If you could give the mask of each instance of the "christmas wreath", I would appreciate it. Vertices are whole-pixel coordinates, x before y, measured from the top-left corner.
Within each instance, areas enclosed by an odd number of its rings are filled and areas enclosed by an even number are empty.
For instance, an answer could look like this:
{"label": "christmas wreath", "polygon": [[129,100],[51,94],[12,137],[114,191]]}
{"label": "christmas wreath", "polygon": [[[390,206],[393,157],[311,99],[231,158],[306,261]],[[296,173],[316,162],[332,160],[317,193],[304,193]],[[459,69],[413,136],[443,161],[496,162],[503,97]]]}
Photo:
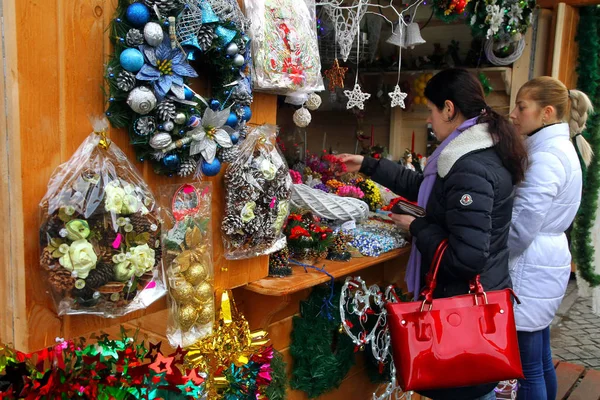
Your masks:
{"label": "christmas wreath", "polygon": [[[598,286],[600,282],[600,276],[594,272],[595,268],[594,257],[595,250],[593,245],[591,233],[596,217],[598,209],[598,190],[600,186],[600,159],[598,155],[600,147],[600,114],[596,113],[588,120],[586,129],[583,134],[590,144],[596,155],[592,159],[584,176],[584,187],[580,209],[576,217],[572,233],[573,254],[580,276],[593,286]],[[600,13],[596,7],[589,6],[581,9],[577,35],[576,39],[579,45],[579,52],[577,72],[579,76],[577,87],[588,95],[597,110],[600,106],[600,92],[597,87],[600,77],[599,62],[600,40],[599,29]]]}
{"label": "christmas wreath", "polygon": [[[216,175],[220,169],[220,162],[245,133],[245,125],[251,116],[250,106],[252,99],[250,68],[249,38],[243,33],[249,24],[234,0],[119,0],[110,35],[114,50],[106,69],[106,78],[108,85],[108,106],[106,114],[114,127],[127,129],[138,159],[151,161],[156,173],[185,176],[200,171],[206,175]],[[208,72],[212,89],[212,99],[206,100],[196,94],[186,83],[199,75],[189,63],[195,60],[202,64],[202,70]]]}
{"label": "christmas wreath", "polygon": [[493,39],[498,48],[506,47],[520,40],[532,22],[533,12],[536,5],[535,0],[479,0],[469,2],[466,7],[467,13],[471,16],[468,22],[474,37],[483,37],[487,39]]}

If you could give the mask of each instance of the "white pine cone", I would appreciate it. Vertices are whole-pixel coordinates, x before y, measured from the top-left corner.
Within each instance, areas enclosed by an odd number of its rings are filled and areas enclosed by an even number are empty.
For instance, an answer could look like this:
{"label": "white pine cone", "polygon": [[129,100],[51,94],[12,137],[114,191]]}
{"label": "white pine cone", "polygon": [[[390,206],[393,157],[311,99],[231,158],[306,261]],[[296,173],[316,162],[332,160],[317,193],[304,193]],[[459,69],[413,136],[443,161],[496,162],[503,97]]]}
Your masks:
{"label": "white pine cone", "polygon": [[143,34],[139,30],[134,28],[135,29],[130,29],[127,33],[126,37],[126,41],[127,45],[131,47],[135,47],[143,44],[144,42],[144,38]]}
{"label": "white pine cone", "polygon": [[214,27],[207,25],[203,25],[197,35],[199,44],[202,50],[205,51],[212,45],[212,41],[218,36],[214,32]]}
{"label": "white pine cone", "polygon": [[135,86],[136,82],[136,80],[135,75],[130,72],[126,71],[121,71],[118,76],[117,79],[117,87],[121,90],[127,92],[131,91]]}
{"label": "white pine cone", "polygon": [[178,0],[144,0],[145,4],[152,9],[154,8],[154,5],[156,5],[161,13],[168,13],[172,10],[180,6],[182,1]]}
{"label": "white pine cone", "polygon": [[165,100],[158,104],[157,109],[157,115],[161,121],[169,121],[174,119],[176,115],[176,106],[171,100]]}
{"label": "white pine cone", "polygon": [[156,125],[154,117],[149,116],[145,116],[137,119],[135,123],[135,131],[138,135],[142,136],[146,136],[152,134],[156,129]]}
{"label": "white pine cone", "polygon": [[197,161],[193,159],[188,159],[184,161],[183,161],[180,166],[177,174],[181,177],[186,177],[192,174],[196,171],[197,167]]}

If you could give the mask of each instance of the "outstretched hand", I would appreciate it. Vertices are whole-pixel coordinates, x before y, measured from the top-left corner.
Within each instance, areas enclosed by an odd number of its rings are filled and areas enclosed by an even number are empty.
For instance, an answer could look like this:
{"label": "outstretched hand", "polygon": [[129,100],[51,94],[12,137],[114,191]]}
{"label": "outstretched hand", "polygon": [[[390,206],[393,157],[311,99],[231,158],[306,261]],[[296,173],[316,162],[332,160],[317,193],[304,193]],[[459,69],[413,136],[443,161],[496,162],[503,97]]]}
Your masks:
{"label": "outstretched hand", "polygon": [[392,213],[388,215],[394,222],[396,226],[397,227],[402,230],[405,231],[409,232],[410,230],[410,226],[411,224],[416,218],[412,216],[403,214],[396,214]]}
{"label": "outstretched hand", "polygon": [[359,171],[365,156],[360,155],[350,154],[341,154],[336,157],[346,165],[347,171],[353,173]]}

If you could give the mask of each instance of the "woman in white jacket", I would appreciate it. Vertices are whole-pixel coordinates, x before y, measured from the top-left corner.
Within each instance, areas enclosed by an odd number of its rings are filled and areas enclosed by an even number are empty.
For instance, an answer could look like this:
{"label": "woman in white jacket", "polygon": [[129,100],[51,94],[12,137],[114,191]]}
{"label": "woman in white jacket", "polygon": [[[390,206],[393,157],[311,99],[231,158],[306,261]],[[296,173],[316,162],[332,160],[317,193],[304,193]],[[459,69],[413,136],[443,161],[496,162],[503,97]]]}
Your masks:
{"label": "woman in white jacket", "polygon": [[[515,315],[525,379],[521,381],[518,396],[518,400],[554,400],[557,392],[557,383],[551,355],[549,326],[564,296],[570,275],[571,256],[565,232],[571,224],[579,207],[582,189],[582,176],[580,159],[589,164],[592,154],[589,145],[581,135],[588,115],[592,108],[591,102],[585,94],[576,90],[568,90],[559,80],[549,77],[539,77],[528,82],[519,90],[515,109],[511,112],[510,117],[519,133],[525,137],[528,154],[528,165],[524,180],[516,187],[511,228],[508,243],[510,254],[509,268],[514,289],[522,303],[515,311]],[[570,117],[568,123],[564,122],[566,116]]]}

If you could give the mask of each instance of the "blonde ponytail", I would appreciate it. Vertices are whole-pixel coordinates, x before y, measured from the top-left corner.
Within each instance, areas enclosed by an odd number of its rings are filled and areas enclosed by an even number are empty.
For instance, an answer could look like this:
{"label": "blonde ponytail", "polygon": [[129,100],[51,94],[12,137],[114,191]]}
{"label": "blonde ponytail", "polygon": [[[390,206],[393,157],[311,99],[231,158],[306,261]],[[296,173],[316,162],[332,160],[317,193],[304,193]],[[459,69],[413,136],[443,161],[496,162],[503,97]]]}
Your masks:
{"label": "blonde ponytail", "polygon": [[588,96],[584,93],[578,90],[569,90],[569,97],[571,101],[571,108],[569,121],[570,135],[573,140],[575,145],[579,152],[586,167],[589,165],[594,154],[592,148],[583,136],[582,133],[585,129],[588,116],[593,110],[593,106]]}

